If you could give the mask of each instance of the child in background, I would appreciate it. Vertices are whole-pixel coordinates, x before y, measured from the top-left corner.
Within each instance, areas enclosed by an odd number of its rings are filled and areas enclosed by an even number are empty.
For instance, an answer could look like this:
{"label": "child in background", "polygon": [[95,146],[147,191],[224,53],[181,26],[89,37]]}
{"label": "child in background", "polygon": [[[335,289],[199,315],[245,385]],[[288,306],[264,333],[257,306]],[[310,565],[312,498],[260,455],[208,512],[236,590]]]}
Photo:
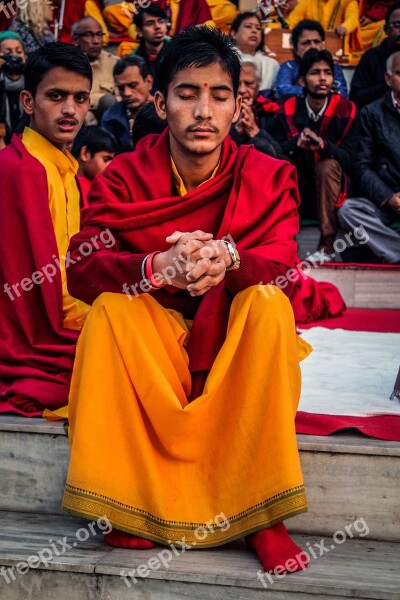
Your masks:
{"label": "child in background", "polygon": [[77,175],[83,198],[83,205],[87,204],[87,196],[92,182],[97,174],[101,172],[114,157],[116,153],[116,144],[113,136],[104,129],[98,126],[88,126],[81,129],[75,139],[72,148],[71,153],[77,160],[79,164],[79,169]]}

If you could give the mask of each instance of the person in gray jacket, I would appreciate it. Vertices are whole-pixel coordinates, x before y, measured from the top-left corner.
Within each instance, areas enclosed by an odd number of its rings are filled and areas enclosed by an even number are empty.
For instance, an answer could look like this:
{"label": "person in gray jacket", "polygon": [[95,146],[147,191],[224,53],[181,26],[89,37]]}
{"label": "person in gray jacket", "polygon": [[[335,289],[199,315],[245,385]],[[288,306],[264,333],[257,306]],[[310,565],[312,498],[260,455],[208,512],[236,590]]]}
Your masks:
{"label": "person in gray jacket", "polygon": [[360,114],[360,127],[358,152],[355,173],[356,189],[360,196],[348,199],[338,212],[338,218],[342,227],[347,230],[352,230],[362,225],[370,237],[366,244],[382,262],[394,264],[400,263],[400,232],[389,227],[400,220],[400,51],[388,57],[385,78],[390,89],[383,98],[365,107]]}

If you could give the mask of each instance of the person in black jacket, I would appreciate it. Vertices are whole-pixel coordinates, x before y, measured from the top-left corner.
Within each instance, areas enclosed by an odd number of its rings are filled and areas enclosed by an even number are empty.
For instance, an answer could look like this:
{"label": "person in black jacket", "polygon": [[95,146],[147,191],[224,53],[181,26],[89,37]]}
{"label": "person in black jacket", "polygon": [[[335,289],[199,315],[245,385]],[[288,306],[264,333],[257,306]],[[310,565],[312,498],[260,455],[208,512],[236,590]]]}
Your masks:
{"label": "person in black jacket", "polygon": [[308,219],[318,217],[321,234],[318,249],[312,256],[313,261],[323,263],[334,259],[334,243],[337,231],[336,206],[341,200],[347,188],[348,178],[351,174],[357,141],[358,127],[355,104],[332,91],[334,78],[333,61],[331,54],[325,50],[309,49],[300,61],[299,83],[304,87],[305,95],[290,98],[282,105],[272,133],[282,147],[283,151],[297,167],[301,200],[299,211],[301,218]]}
{"label": "person in black jacket", "polygon": [[340,209],[338,214],[339,222],[344,229],[349,230],[363,226],[369,238],[365,245],[385,263],[400,263],[400,234],[389,227],[395,222],[400,222],[400,55],[400,51],[389,57],[387,64],[386,83],[390,89],[383,98],[365,107],[360,114],[360,128],[358,152],[355,173],[357,190],[361,197],[348,199]]}
{"label": "person in black jacket", "polygon": [[355,70],[351,84],[350,94],[350,98],[356,105],[359,109],[374,101],[379,99],[389,90],[385,78],[386,66],[386,62],[390,55],[400,49],[400,1],[394,3],[387,11],[385,15],[385,23],[384,30],[388,37],[384,39],[380,45],[365,52]]}

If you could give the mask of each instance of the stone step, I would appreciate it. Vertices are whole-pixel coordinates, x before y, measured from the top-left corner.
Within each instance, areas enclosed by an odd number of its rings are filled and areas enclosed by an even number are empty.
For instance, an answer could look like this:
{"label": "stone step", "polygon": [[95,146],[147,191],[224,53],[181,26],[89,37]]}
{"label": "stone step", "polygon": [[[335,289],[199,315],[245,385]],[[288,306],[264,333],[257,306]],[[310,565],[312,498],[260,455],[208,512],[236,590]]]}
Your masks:
{"label": "stone step", "polygon": [[[338,434],[326,437],[298,435],[298,441],[309,506],[309,512],[290,520],[287,527],[294,532],[302,532],[312,535],[330,535],[361,518],[367,523],[370,539],[400,541],[400,443],[381,441],[354,435]],[[0,419],[0,479],[2,483],[0,490],[0,510],[61,515],[61,501],[68,463],[68,442],[62,422],[49,423],[43,420],[2,415]]]}
{"label": "stone step", "polygon": [[318,281],[324,281],[332,283],[337,286],[341,293],[347,306],[351,307],[377,309],[400,309],[400,271],[399,267],[389,267],[375,268],[366,266],[361,268],[346,266],[344,262],[334,267],[327,267],[321,266],[311,269],[309,275]]}
{"label": "stone step", "polygon": [[159,547],[149,550],[126,550],[110,548],[103,543],[101,533],[108,525],[64,516],[0,512],[0,596],[2,600],[142,600],[226,600],[260,600],[264,598],[278,600],[339,600],[346,598],[389,600],[400,600],[400,544],[342,537],[324,538],[313,536],[294,536],[295,541],[308,552],[311,559],[309,567],[301,572],[284,575],[278,570],[276,575],[264,574],[255,554],[248,550],[242,540],[222,546],[205,550]]}

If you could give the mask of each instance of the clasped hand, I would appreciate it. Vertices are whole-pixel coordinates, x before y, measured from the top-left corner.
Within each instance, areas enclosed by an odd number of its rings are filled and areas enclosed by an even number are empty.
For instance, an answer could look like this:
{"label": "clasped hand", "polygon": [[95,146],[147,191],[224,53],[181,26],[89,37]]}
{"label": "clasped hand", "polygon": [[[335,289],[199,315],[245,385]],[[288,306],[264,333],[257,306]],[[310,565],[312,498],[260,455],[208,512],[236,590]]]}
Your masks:
{"label": "clasped hand", "polygon": [[166,238],[167,243],[171,244],[171,248],[154,256],[153,263],[153,272],[162,275],[164,271],[169,273],[168,281],[174,286],[181,289],[187,289],[191,296],[201,296],[218,284],[224,279],[226,270],[233,262],[224,242],[220,240],[214,240],[212,234],[198,230],[193,232],[184,232],[176,231]]}

